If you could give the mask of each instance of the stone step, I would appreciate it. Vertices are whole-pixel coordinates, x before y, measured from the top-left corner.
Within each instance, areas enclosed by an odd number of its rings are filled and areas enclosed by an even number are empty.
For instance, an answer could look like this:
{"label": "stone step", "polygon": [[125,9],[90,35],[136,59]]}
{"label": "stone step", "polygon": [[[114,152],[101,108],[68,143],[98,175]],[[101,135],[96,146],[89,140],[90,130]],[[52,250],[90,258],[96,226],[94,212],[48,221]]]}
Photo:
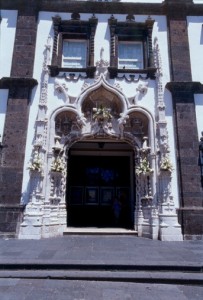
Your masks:
{"label": "stone step", "polygon": [[146,283],[167,284],[171,284],[196,285],[203,286],[203,277],[202,273],[188,272],[151,272],[137,271],[133,272],[125,271],[102,271],[72,270],[14,270],[16,271],[10,270],[0,270],[0,278],[7,279],[5,278],[14,279],[39,279],[62,280],[71,280],[94,281],[100,281],[123,282]]}
{"label": "stone step", "polygon": [[65,231],[64,230],[63,235],[130,235],[137,236],[137,231],[123,228],[106,228],[88,227],[83,228],[75,227],[67,227]]}
{"label": "stone step", "polygon": [[15,238],[16,237],[16,233],[14,232],[0,232],[0,239],[8,239]]}
{"label": "stone step", "polygon": [[201,273],[203,279],[203,265],[190,265],[185,263],[184,265],[163,264],[158,265],[150,264],[132,264],[128,265],[124,264],[114,264],[98,263],[90,264],[87,260],[87,263],[67,263],[64,261],[60,263],[52,260],[41,260],[25,262],[12,261],[3,263],[0,263],[0,271],[20,271],[24,270],[31,271],[42,271],[46,270],[53,271],[57,270],[58,271],[77,271],[100,272],[154,272],[159,272],[166,273],[170,272],[173,273],[177,272],[188,273]]}

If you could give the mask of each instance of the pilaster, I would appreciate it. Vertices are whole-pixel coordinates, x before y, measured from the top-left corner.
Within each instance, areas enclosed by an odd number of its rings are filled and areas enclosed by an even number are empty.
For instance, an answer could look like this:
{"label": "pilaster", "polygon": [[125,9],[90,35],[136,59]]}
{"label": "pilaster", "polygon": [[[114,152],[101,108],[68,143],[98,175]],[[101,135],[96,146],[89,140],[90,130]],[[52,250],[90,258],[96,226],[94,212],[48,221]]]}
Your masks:
{"label": "pilaster", "polygon": [[177,159],[179,174],[180,204],[181,206],[179,212],[180,217],[183,227],[183,233],[186,238],[197,233],[198,231],[198,235],[203,235],[203,227],[199,226],[200,218],[203,222],[203,193],[201,183],[201,175],[200,168],[198,164],[199,152],[199,142],[197,130],[196,114],[195,111],[194,94],[199,88],[200,83],[192,82],[172,82],[167,84],[167,88],[172,92],[173,104],[176,136],[177,154]]}
{"label": "pilaster", "polygon": [[[36,31],[37,21],[33,1],[31,1],[30,6],[26,5],[26,9],[23,8],[18,11],[18,15],[16,27],[16,35],[14,44],[13,57],[11,71],[11,76],[8,78],[2,78],[0,81],[0,88],[7,89],[9,90],[7,109],[4,128],[4,132],[2,140],[3,148],[0,169],[0,204],[3,208],[3,213],[1,213],[0,226],[0,231],[7,232],[16,231],[22,209],[20,204],[23,172],[25,150],[27,134],[27,130],[29,115],[29,107],[32,88],[37,85],[37,81],[32,78],[33,73],[33,69],[35,49]],[[9,223],[9,216],[12,206],[16,213],[16,216]]]}

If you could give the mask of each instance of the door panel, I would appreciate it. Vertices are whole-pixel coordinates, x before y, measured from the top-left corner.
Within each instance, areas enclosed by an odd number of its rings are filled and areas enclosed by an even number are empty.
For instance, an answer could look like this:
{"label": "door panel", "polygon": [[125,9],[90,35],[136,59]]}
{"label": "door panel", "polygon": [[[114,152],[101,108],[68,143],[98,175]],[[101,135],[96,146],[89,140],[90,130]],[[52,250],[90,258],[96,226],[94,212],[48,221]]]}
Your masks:
{"label": "door panel", "polygon": [[67,194],[68,220],[68,225],[73,226],[96,226],[105,227],[114,226],[112,207],[113,200],[115,196],[123,197],[123,207],[125,207],[125,217],[124,217],[121,225],[127,225],[127,219],[129,219],[130,209],[130,156],[77,156],[72,155],[69,159],[69,170]]}

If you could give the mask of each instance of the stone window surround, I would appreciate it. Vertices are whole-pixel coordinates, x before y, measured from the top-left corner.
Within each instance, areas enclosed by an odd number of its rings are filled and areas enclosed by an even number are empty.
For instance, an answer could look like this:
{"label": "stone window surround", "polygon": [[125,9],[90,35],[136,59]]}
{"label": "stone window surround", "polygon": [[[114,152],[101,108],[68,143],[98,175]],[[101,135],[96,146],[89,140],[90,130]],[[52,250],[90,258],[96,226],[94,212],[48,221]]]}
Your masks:
{"label": "stone window surround", "polygon": [[[137,73],[146,74],[150,79],[154,79],[155,75],[156,69],[154,65],[152,45],[152,33],[154,21],[149,16],[145,23],[136,22],[133,15],[128,15],[125,22],[118,22],[116,18],[112,15],[108,22],[110,29],[111,40],[110,51],[110,66],[108,70],[110,74],[110,78],[114,78],[117,77],[118,73],[128,73],[132,74]],[[138,41],[143,43],[143,55],[144,69],[118,69],[118,43],[121,41]]]}
{"label": "stone window surround", "polygon": [[[96,68],[94,65],[94,39],[96,28],[98,21],[98,19],[93,15],[88,21],[84,21],[80,20],[80,15],[77,13],[73,13],[71,16],[71,20],[62,20],[60,16],[53,17],[54,35],[53,52],[51,65],[49,67],[51,77],[57,76],[61,72],[68,72],[72,73],[77,72],[85,72],[89,78],[93,78]],[[63,41],[64,39],[87,40],[87,64],[86,68],[66,68],[62,67],[62,61]]]}

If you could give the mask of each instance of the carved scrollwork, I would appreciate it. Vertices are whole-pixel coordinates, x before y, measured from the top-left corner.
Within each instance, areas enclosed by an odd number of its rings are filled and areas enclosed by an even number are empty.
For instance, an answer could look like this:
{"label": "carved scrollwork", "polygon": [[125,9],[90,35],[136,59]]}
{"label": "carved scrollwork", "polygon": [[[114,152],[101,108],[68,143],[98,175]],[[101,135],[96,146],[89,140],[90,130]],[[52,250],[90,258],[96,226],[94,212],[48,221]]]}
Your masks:
{"label": "carved scrollwork", "polygon": [[68,88],[66,84],[64,83],[59,82],[56,78],[54,87],[56,91],[60,94],[64,94],[65,98],[65,103],[70,103],[70,101],[68,93]]}

